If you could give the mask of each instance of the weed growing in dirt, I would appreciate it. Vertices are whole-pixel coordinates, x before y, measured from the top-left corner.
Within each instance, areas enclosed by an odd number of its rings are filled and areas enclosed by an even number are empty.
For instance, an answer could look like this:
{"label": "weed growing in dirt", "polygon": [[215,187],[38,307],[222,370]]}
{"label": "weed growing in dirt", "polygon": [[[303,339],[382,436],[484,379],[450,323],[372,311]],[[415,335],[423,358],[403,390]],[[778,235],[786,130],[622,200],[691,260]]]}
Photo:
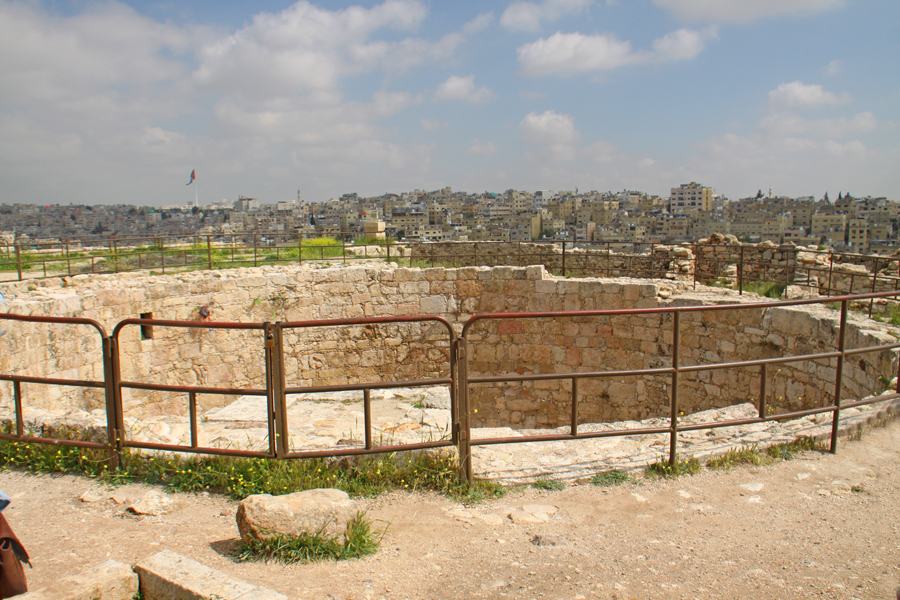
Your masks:
{"label": "weed growing in dirt", "polygon": [[359,512],[354,518],[349,521],[345,533],[340,538],[325,533],[325,525],[314,533],[305,532],[297,536],[281,535],[262,540],[253,539],[249,542],[242,542],[234,555],[239,561],[266,561],[273,560],[287,564],[302,562],[313,562],[325,560],[347,560],[375,554],[386,529],[376,532],[372,530],[372,525],[363,512]]}
{"label": "weed growing in dirt", "polygon": [[[504,496],[505,490],[498,483],[478,479],[469,486],[458,482],[458,463],[455,456],[438,452],[415,452],[405,456],[393,453],[363,457],[356,461],[329,461],[321,459],[285,460],[215,456],[186,456],[181,454],[141,453],[126,449],[118,469],[110,471],[107,466],[108,454],[106,448],[87,448],[72,446],[37,444],[0,440],[0,468],[16,467],[32,472],[52,473],[57,472],[76,473],[114,484],[137,481],[165,485],[175,491],[208,491],[220,493],[237,500],[252,494],[265,493],[276,495],[318,488],[337,488],[355,496],[374,496],[392,489],[435,491],[461,502],[470,503]],[[86,440],[70,431],[68,436],[81,442]]]}
{"label": "weed growing in dirt", "polygon": [[565,489],[565,484],[561,481],[542,479],[543,480],[538,480],[531,483],[531,487],[537,489],[549,491],[559,491]]}
{"label": "weed growing in dirt", "polygon": [[771,446],[766,450],[767,454],[773,458],[783,460],[792,460],[796,453],[806,450],[823,451],[825,448],[823,444],[811,438],[801,438],[791,442]]}
{"label": "weed growing in dirt", "polygon": [[724,454],[714,457],[707,461],[706,466],[713,469],[718,469],[729,470],[734,467],[740,465],[752,465],[757,466],[769,464],[773,461],[773,457],[769,455],[761,453],[755,445],[731,449]]}
{"label": "weed growing in dirt", "polygon": [[685,475],[693,475],[698,473],[701,468],[701,463],[697,458],[693,457],[685,460],[676,461],[674,465],[670,465],[668,461],[661,460],[650,465],[646,468],[646,473],[647,477],[667,478],[676,478]]}
{"label": "weed growing in dirt", "polygon": [[611,487],[623,484],[630,481],[630,476],[626,473],[620,470],[612,470],[595,474],[590,480],[590,483],[596,486],[605,487]]}

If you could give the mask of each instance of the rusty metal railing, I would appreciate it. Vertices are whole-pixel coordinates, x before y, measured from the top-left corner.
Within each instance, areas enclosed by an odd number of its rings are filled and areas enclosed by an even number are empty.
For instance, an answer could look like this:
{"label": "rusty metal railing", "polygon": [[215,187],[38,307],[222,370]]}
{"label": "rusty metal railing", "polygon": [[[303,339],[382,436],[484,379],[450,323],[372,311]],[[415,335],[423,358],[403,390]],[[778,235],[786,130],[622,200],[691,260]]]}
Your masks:
{"label": "rusty metal railing", "polygon": [[[456,398],[457,379],[456,362],[451,355],[456,343],[456,335],[450,322],[442,317],[431,315],[412,315],[414,316],[378,317],[288,322],[278,323],[274,329],[274,341],[275,357],[282,362],[274,370],[276,438],[278,442],[276,449],[278,458],[302,458],[332,456],[346,456],[456,446],[458,433],[456,427],[451,427],[451,438],[404,444],[376,445],[372,429],[371,391],[377,389],[390,389],[445,385],[449,386],[450,395],[451,423],[456,423]],[[446,330],[449,371],[448,377],[433,377],[425,379],[394,381],[380,381],[338,385],[300,386],[287,385],[283,366],[284,348],[284,333],[288,331],[327,327],[333,330],[337,328],[362,325],[372,326],[397,323],[436,323]],[[289,443],[289,427],[286,403],[286,394],[306,394],[333,391],[363,391],[364,429],[364,446],[339,450],[293,450]]]}
{"label": "rusty metal railing", "polygon": [[[460,456],[465,465],[461,468],[470,482],[473,476],[471,447],[485,445],[542,442],[667,433],[669,437],[669,466],[676,465],[678,436],[680,432],[794,419],[809,415],[832,412],[830,451],[836,453],[841,409],[900,398],[900,371],[898,371],[898,387],[893,394],[842,403],[844,362],[849,355],[900,349],[900,342],[869,347],[849,349],[845,347],[849,302],[899,296],[900,292],[882,292],[869,294],[785,301],[721,305],[632,309],[514,313],[490,313],[475,315],[466,322],[459,337],[460,383],[458,394],[460,422]],[[672,339],[671,366],[661,368],[491,376],[470,376],[467,352],[470,333],[478,323],[492,320],[527,319],[546,319],[623,316],[637,314],[669,314],[672,318]],[[825,303],[840,302],[841,306],[837,347],[832,351],[764,359],[682,366],[679,359],[680,353],[681,315],[685,313],[754,310]],[[472,439],[470,413],[470,384],[505,383],[549,380],[571,380],[570,433]],[[671,376],[669,426],[588,432],[578,432],[579,396],[578,383],[581,379],[653,376]],[[679,425],[679,382],[681,374],[710,370],[748,368],[760,368],[760,394],[757,417],[686,425]],[[771,415],[766,414],[768,365],[837,358],[832,404],[809,409],[792,411]]]}
{"label": "rusty metal railing", "polygon": [[[169,327],[189,329],[263,331],[265,341],[262,348],[268,360],[273,326],[269,323],[237,323],[148,319],[131,319],[123,320],[115,326],[110,341],[112,352],[112,381],[110,387],[113,397],[112,402],[116,408],[114,425],[116,446],[115,451],[119,454],[126,448],[131,448],[198,453],[214,455],[251,457],[274,457],[274,426],[269,417],[269,450],[265,452],[230,448],[206,447],[199,445],[197,394],[211,394],[231,396],[253,395],[266,397],[269,409],[266,414],[271,416],[274,399],[270,385],[263,388],[238,388],[207,386],[173,385],[123,380],[120,351],[120,334],[127,326],[154,327]],[[191,442],[189,446],[138,441],[128,438],[124,422],[124,403],[122,397],[122,389],[134,389],[176,393],[187,395]],[[267,370],[270,361],[266,360]]]}
{"label": "rusty metal railing", "polygon": [[[112,389],[114,379],[113,370],[113,352],[110,340],[102,324],[92,319],[21,315],[0,313],[0,320],[24,323],[43,323],[57,325],[79,325],[93,328],[101,337],[100,344],[104,376],[103,381],[44,377],[0,373],[0,381],[9,381],[13,383],[13,394],[15,417],[15,433],[0,433],[0,439],[22,442],[48,444],[108,450],[111,468],[115,468],[119,463],[120,454],[114,451],[117,442],[115,427],[117,406],[113,400]],[[79,440],[51,438],[26,434],[25,424],[23,416],[23,396],[21,387],[23,383],[42,385],[65,386],[100,389],[104,389],[105,408],[107,419],[107,443]]]}
{"label": "rusty metal railing", "polygon": [[[366,237],[362,232],[340,231],[327,235],[335,241],[330,246],[307,242],[305,234],[257,231],[228,234],[202,234],[92,237],[87,239],[73,238],[50,242],[0,243],[0,271],[16,272],[16,280],[43,279],[53,277],[151,270],[159,270],[162,274],[204,269],[229,268],[279,264],[301,264],[305,261],[324,260],[347,262],[379,258],[390,260],[395,241],[389,237],[360,244],[348,243],[347,238]],[[384,254],[370,252],[370,247],[384,247]]]}
{"label": "rusty metal railing", "polygon": [[[893,291],[787,301],[718,305],[605,310],[478,314],[468,319],[457,336],[451,322],[440,316],[424,315],[268,323],[237,323],[140,319],[127,319],[118,323],[110,336],[97,320],[0,314],[1,320],[92,327],[99,333],[104,377],[102,381],[39,377],[19,374],[0,374],[0,380],[13,382],[16,419],[14,432],[0,434],[0,439],[107,449],[111,468],[117,466],[126,448],[234,456],[287,459],[356,455],[457,446],[461,481],[473,481],[472,448],[486,445],[583,439],[633,435],[669,434],[669,464],[677,462],[679,433],[796,418],[814,414],[832,412],[830,451],[837,449],[841,409],[900,398],[900,386],[891,394],[843,401],[844,364],[847,358],[861,354],[898,350],[900,342],[857,348],[846,348],[847,316],[851,302],[897,297],[900,292]],[[522,374],[472,374],[470,368],[473,331],[479,323],[503,320],[592,318],[657,314],[671,317],[671,353],[669,366],[644,369],[622,369]],[[447,367],[425,369],[438,375],[427,378],[349,383],[336,385],[290,385],[285,366],[285,334],[318,328],[336,329],[357,326],[384,326],[392,324],[436,325],[442,332],[437,340],[447,352]],[[175,385],[122,379],[121,334],[125,328],[136,326],[261,332],[258,353],[265,366],[264,385],[246,388],[205,385]],[[832,302],[841,302],[836,347],[825,351],[764,359],[685,365],[680,362],[682,316],[691,313],[758,310]],[[571,380],[569,432],[504,438],[472,438],[474,409],[469,388],[474,385],[549,380]],[[668,426],[608,431],[579,431],[579,416],[583,403],[579,391],[580,380],[662,376],[671,379]],[[105,400],[107,442],[57,439],[25,434],[21,387],[22,383],[103,389]],[[450,391],[450,437],[404,444],[377,444],[372,433],[371,390],[446,385]],[[354,447],[313,450],[291,448],[286,396],[330,391],[363,391],[365,442]],[[679,390],[683,374],[724,369],[759,369],[760,391],[757,417],[714,422],[680,424]],[[266,397],[267,451],[201,446],[199,441],[197,397],[204,394]],[[187,444],[165,444],[129,439],[124,420],[123,389],[154,391],[187,396],[191,443]],[[771,415],[767,409],[769,369],[771,365],[835,359],[834,392],[828,404]]]}

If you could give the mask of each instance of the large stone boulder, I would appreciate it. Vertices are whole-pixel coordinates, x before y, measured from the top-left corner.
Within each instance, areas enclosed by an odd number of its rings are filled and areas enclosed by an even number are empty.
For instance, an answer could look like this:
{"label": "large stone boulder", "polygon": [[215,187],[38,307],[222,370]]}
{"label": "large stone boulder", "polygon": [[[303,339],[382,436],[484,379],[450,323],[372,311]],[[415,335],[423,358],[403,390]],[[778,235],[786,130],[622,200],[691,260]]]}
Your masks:
{"label": "large stone boulder", "polygon": [[249,542],[253,539],[268,539],[279,535],[298,536],[305,532],[315,533],[321,530],[328,535],[342,535],[345,531],[348,523],[357,513],[356,503],[343,491],[335,489],[315,489],[276,496],[265,494],[250,495],[239,503],[236,515],[237,524],[242,540]]}

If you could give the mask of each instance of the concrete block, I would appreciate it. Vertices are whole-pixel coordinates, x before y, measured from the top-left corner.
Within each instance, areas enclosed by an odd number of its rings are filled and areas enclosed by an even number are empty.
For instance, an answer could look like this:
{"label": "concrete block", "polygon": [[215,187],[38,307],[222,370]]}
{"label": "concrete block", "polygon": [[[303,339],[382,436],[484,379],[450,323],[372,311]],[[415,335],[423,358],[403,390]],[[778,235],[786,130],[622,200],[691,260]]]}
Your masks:
{"label": "concrete block", "polygon": [[230,577],[219,571],[171,551],[167,550],[149,557],[134,567],[140,579],[140,586],[144,600],[198,600],[214,597],[224,600],[287,600],[286,596],[274,591],[257,587],[246,582]]}

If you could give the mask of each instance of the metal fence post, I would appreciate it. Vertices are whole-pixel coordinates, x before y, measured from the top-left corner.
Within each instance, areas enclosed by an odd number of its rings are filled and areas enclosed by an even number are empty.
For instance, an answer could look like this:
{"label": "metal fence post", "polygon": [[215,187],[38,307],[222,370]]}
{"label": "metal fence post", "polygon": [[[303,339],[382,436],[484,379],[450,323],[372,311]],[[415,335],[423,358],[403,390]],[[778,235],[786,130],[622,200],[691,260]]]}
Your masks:
{"label": "metal fence post", "polygon": [[828,280],[827,291],[826,295],[832,295],[833,272],[834,262],[834,254],[833,249],[829,255],[829,263],[830,261]]}
{"label": "metal fence post", "polygon": [[455,352],[458,363],[457,370],[459,377],[456,414],[458,419],[454,424],[454,438],[457,445],[459,461],[459,482],[465,484],[471,484],[473,480],[473,474],[470,439],[471,428],[468,395],[468,373],[466,351],[466,338],[458,338],[455,343]]}
{"label": "metal fence post", "polygon": [[[877,288],[877,281],[879,258],[875,256],[873,270],[872,293],[876,292]],[[874,304],[874,298],[869,301],[868,315],[870,319],[872,316]]]}
{"label": "metal fence post", "polygon": [[834,405],[830,451],[833,454],[837,452],[837,445],[840,417],[840,410],[842,391],[843,368],[845,357],[845,332],[847,319],[848,305],[848,300],[842,300],[841,307],[840,325],[838,343],[838,350],[840,354],[837,358],[837,364],[835,378],[835,390]]}
{"label": "metal fence post", "polygon": [[677,440],[678,412],[679,408],[678,401],[679,367],[679,350],[680,312],[676,310],[673,314],[672,365],[674,371],[672,375],[671,418],[670,430],[669,467],[674,467],[676,462],[677,452]]}
{"label": "metal fence post", "polygon": [[286,414],[285,387],[285,380],[282,331],[280,324],[273,324],[266,322],[264,326],[266,367],[267,375],[266,387],[267,391],[268,418],[270,438],[270,452],[277,458],[283,458],[290,452]]}
{"label": "metal fence post", "polygon": [[211,245],[211,236],[207,235],[207,247],[208,269],[212,271],[213,265],[212,267]]}
{"label": "metal fence post", "polygon": [[117,340],[109,337],[102,338],[104,373],[104,383],[107,423],[108,456],[109,470],[114,470],[120,467],[122,463],[123,451],[124,420],[120,385],[119,384],[121,378]]}
{"label": "metal fence post", "polygon": [[18,280],[21,281],[23,280],[23,275],[21,257],[21,250],[19,244],[15,244],[16,263],[17,267],[18,276]]}

